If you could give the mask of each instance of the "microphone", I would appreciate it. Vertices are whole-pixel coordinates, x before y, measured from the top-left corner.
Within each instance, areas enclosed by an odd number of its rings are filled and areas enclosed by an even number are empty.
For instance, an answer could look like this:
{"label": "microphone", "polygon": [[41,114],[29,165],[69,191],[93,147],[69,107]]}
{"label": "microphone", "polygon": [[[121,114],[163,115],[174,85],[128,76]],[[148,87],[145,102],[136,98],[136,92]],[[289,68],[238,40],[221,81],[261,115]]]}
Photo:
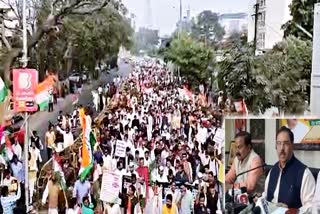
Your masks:
{"label": "microphone", "polygon": [[261,208],[260,207],[256,207],[252,210],[252,214],[261,214]]}
{"label": "microphone", "polygon": [[267,200],[263,197],[261,197],[257,200],[256,204],[257,205],[255,206],[260,208],[260,213],[263,214],[269,214],[271,210],[269,207]]}
{"label": "microphone", "polygon": [[249,205],[249,203],[250,205],[248,196],[247,192],[247,188],[245,187],[241,187],[240,189],[241,193],[236,196],[237,202],[238,203]]}

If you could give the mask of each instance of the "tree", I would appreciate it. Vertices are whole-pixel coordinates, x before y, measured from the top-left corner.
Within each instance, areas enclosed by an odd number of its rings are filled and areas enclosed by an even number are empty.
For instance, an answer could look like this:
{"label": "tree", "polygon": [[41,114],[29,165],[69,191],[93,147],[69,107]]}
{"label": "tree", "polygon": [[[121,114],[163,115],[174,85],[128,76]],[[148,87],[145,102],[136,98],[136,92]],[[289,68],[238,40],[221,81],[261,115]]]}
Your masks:
{"label": "tree", "polygon": [[170,45],[164,52],[165,59],[171,61],[180,67],[181,75],[187,78],[190,83],[197,85],[201,83],[205,84],[211,75],[208,71],[209,64],[213,63],[213,52],[209,49],[207,49],[203,43],[196,41],[190,37],[186,35],[182,34],[179,38],[174,38],[170,43]]}
{"label": "tree", "polygon": [[219,65],[218,81],[220,90],[224,90],[235,99],[240,98],[244,98],[249,110],[254,113],[263,113],[269,108],[273,106],[277,107],[282,112],[289,115],[303,113],[305,106],[305,101],[308,100],[310,89],[310,79],[312,62],[312,46],[310,41],[304,41],[291,36],[279,43],[271,50],[264,55],[256,57],[252,55],[252,51],[251,47],[245,46],[235,46],[225,53],[224,59]]}
{"label": "tree", "polygon": [[70,39],[69,40],[75,46],[74,57],[76,60],[78,69],[86,68],[91,71],[94,71],[96,66],[102,64],[106,59],[111,58],[117,55],[121,46],[130,49],[132,44],[131,36],[133,31],[127,19],[125,19],[113,7],[107,7],[99,11],[95,16],[77,17],[72,17],[67,20],[67,35]]}
{"label": "tree", "polygon": [[284,32],[285,37],[292,35],[302,39],[306,39],[310,40],[310,37],[309,37],[299,29],[296,25],[297,24],[306,29],[309,33],[313,34],[314,12],[314,4],[320,1],[316,0],[292,0],[292,2],[290,6],[290,10],[292,18],[290,21],[289,21],[283,26]]}
{"label": "tree", "polygon": [[218,80],[218,85],[219,89],[224,91],[235,100],[240,99],[244,99],[247,105],[248,109],[252,112],[258,113],[262,107],[269,104],[262,101],[264,100],[258,99],[261,97],[260,90],[257,90],[260,86],[256,80],[256,72],[255,57],[252,53],[252,47],[247,45],[241,46],[237,44],[233,44],[233,46],[224,53],[223,60],[219,64],[219,69],[217,78]]}
{"label": "tree", "polygon": [[[67,1],[63,0],[57,0],[53,2],[49,0],[34,0],[32,3],[32,7],[35,11],[36,21],[37,25],[34,29],[34,33],[29,31],[28,46],[28,52],[31,53],[37,52],[37,47],[48,48],[49,53],[36,53],[38,60],[40,56],[44,56],[48,59],[52,60],[52,47],[55,39],[51,37],[56,37],[59,32],[65,25],[64,21],[71,16],[90,16],[102,10],[108,5],[112,5],[112,7],[124,14],[123,4],[120,2],[109,0],[98,0],[94,1],[76,0],[71,0]],[[8,47],[3,57],[4,58],[3,69],[4,76],[7,83],[11,83],[10,73],[11,71],[11,67],[18,63],[19,58],[22,54],[21,40],[16,46]],[[21,1],[16,0],[15,2],[20,3],[15,11],[21,11]],[[6,1],[12,8],[13,6],[10,0]],[[18,15],[19,23],[21,23],[21,19]],[[71,47],[68,43],[66,47],[70,48]],[[19,25],[19,26],[21,30],[21,25]]]}
{"label": "tree", "polygon": [[225,33],[224,29],[219,23],[219,18],[218,14],[211,12],[213,11],[206,10],[202,12],[197,16],[197,17],[193,19],[192,29],[192,33],[193,37],[199,39],[207,44],[213,44],[218,41],[222,40],[223,37]]}
{"label": "tree", "polygon": [[271,51],[258,59],[257,74],[257,82],[263,86],[263,91],[261,92],[270,104],[279,108],[283,112],[290,115],[295,114],[302,114],[305,109],[305,101],[308,100],[310,92],[310,79],[312,63],[312,46],[310,41],[304,41],[291,36],[285,40],[276,45]]}

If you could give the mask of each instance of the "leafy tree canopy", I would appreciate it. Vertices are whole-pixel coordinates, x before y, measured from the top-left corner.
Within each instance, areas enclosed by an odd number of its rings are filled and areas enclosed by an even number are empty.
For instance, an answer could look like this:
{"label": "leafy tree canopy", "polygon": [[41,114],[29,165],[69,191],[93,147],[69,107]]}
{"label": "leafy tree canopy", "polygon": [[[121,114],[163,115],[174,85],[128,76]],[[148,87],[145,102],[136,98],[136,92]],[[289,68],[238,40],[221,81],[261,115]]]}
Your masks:
{"label": "leafy tree canopy", "polygon": [[180,67],[181,75],[187,78],[191,82],[195,84],[205,83],[211,75],[211,73],[207,71],[209,66],[213,61],[213,53],[210,49],[206,48],[204,44],[200,42],[195,41],[195,40],[188,36],[183,34],[179,37],[172,40],[169,47],[164,51],[164,55],[167,60],[171,61]]}
{"label": "leafy tree canopy", "polygon": [[299,29],[296,25],[297,24],[306,29],[309,33],[313,34],[314,11],[314,4],[320,1],[316,0],[292,0],[292,2],[290,6],[291,16],[292,16],[292,20],[288,21],[283,27],[285,31],[284,33],[285,37],[292,35],[302,39],[310,39],[306,34]]}
{"label": "leafy tree canopy", "polygon": [[193,19],[192,29],[192,33],[193,37],[201,40],[208,43],[208,44],[212,44],[222,39],[225,33],[224,28],[220,25],[219,21],[219,17],[218,14],[213,12],[209,10],[204,10],[206,11],[201,12],[197,17]]}

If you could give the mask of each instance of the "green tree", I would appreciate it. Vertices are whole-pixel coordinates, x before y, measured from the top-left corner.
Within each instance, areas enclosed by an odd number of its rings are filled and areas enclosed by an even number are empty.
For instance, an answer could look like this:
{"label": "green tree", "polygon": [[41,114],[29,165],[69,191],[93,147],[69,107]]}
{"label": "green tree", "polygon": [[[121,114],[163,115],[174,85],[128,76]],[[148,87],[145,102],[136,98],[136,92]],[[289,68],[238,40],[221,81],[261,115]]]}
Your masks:
{"label": "green tree", "polygon": [[213,44],[216,42],[221,41],[225,33],[224,28],[220,25],[219,21],[219,17],[217,13],[213,13],[213,12],[209,10],[204,10],[206,11],[201,12],[197,17],[193,19],[192,28],[192,33],[193,37],[205,42],[207,44]]}
{"label": "green tree", "polygon": [[[112,0],[98,0],[94,1],[76,0],[70,0],[67,5],[64,0],[57,0],[53,2],[50,0],[34,0],[29,6],[34,9],[33,17],[28,17],[31,21],[32,30],[28,31],[29,36],[28,41],[28,49],[31,59],[28,65],[34,67],[44,70],[52,67],[58,70],[62,69],[66,60],[65,56],[75,48],[73,41],[74,35],[70,36],[67,32],[69,26],[73,23],[81,21],[87,21],[88,17],[95,17],[96,24],[111,21],[100,14],[108,6],[119,13],[117,17],[125,15],[126,9],[120,1]],[[5,50],[2,55],[2,72],[7,83],[11,82],[10,76],[11,68],[19,63],[19,58],[22,54],[21,33],[21,25],[19,25],[13,38],[18,38],[18,42],[7,45]],[[113,25],[113,30],[117,32],[116,41],[111,37],[110,48],[104,51],[114,53],[113,50],[119,49],[119,41],[124,40],[120,44],[122,45],[130,40],[130,33],[125,30],[118,34],[123,29],[128,29],[122,20],[121,24]],[[8,0],[7,3],[13,8],[21,24],[21,6],[20,1],[15,1],[15,5]],[[102,58],[101,51],[95,55],[92,49],[88,48],[99,60]],[[94,40],[90,40],[93,42],[89,45],[96,44],[98,48],[101,43],[98,43]],[[83,50],[76,49],[72,52],[79,53]],[[92,39],[92,35],[84,38]],[[94,59],[88,51],[87,55]],[[75,27],[82,28],[81,24]],[[73,57],[67,57],[68,61]],[[115,36],[113,33],[108,36]],[[92,24],[93,20],[88,20]]]}
{"label": "green tree", "polygon": [[195,85],[202,83],[206,83],[211,76],[211,74],[208,70],[209,65],[213,63],[213,53],[210,49],[206,48],[204,44],[196,41],[190,37],[182,34],[179,38],[175,38],[171,41],[169,46],[164,52],[164,56],[166,60],[171,61],[180,67],[180,72],[183,77],[187,78],[189,82]]}
{"label": "green tree", "polygon": [[286,114],[300,114],[304,112],[305,105],[305,101],[308,100],[310,91],[310,79],[312,64],[312,46],[310,41],[304,41],[291,36],[285,40],[276,45],[271,51],[258,59],[257,74],[257,82],[263,86],[263,90],[261,93],[266,100],[273,106],[277,107]]}
{"label": "green tree", "polygon": [[244,99],[246,103],[248,108],[252,112],[257,113],[265,106],[269,104],[260,99],[261,96],[260,91],[261,85],[258,84],[256,80],[256,59],[252,52],[252,47],[247,45],[241,46],[237,44],[233,44],[230,49],[226,50],[224,54],[223,59],[219,64],[218,77],[217,75],[219,89],[224,91],[235,100],[240,99]]}
{"label": "green tree", "polygon": [[301,26],[305,29],[310,33],[313,34],[314,11],[314,4],[320,1],[316,0],[292,0],[292,2],[290,6],[290,10],[292,18],[290,21],[289,21],[283,26],[284,32],[285,37],[292,35],[298,37],[302,39],[311,39],[307,35],[300,30],[296,25],[297,24]]}

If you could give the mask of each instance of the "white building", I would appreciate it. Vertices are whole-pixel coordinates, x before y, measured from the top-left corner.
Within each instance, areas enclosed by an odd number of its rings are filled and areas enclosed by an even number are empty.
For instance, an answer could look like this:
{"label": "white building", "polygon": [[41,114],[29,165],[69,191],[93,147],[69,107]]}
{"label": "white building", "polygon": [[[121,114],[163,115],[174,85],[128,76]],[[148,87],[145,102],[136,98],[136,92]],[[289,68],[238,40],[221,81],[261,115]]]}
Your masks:
{"label": "white building", "polygon": [[257,31],[257,50],[265,50],[272,49],[276,43],[282,41],[285,32],[281,29],[284,24],[291,19],[289,6],[293,0],[251,0],[251,6],[249,10],[250,17],[248,27],[248,42],[252,42],[254,39],[255,23],[255,19],[253,15],[255,14],[255,4],[259,4],[259,15]]}
{"label": "white building", "polygon": [[239,33],[242,32],[247,31],[248,25],[248,15],[245,13],[226,13],[224,14],[220,14],[219,17],[219,22],[222,27],[224,27],[225,31],[225,33],[224,38],[228,38],[235,32]]}

